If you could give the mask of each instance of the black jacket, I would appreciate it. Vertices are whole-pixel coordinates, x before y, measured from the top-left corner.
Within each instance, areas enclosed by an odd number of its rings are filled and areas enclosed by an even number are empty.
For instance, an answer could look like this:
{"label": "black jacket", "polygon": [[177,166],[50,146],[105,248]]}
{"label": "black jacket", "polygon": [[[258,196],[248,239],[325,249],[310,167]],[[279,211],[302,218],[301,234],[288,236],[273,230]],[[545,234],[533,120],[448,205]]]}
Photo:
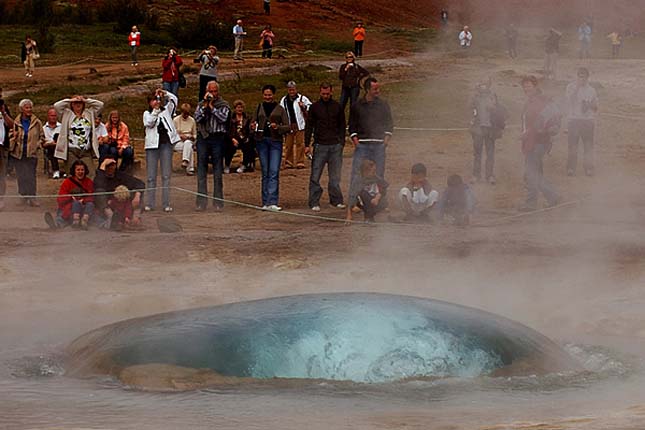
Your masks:
{"label": "black jacket", "polygon": [[[130,190],[142,190],[146,187],[144,182],[135,177],[118,170],[115,172],[115,176],[109,177],[106,175],[104,170],[98,169],[94,180],[95,192],[113,192],[117,186],[122,185],[126,186]],[[110,195],[97,195],[95,201],[97,209],[102,210],[106,207]],[[131,199],[135,196],[131,193]],[[141,191],[142,195],[143,197],[143,191]]]}
{"label": "black jacket", "polygon": [[344,110],[338,102],[332,99],[326,102],[321,99],[312,104],[309,109],[305,132],[305,146],[310,146],[311,138],[313,134],[315,144],[328,145],[340,144],[344,143],[345,133],[345,117]]}
{"label": "black jacket", "polygon": [[379,98],[369,102],[363,97],[353,104],[350,111],[349,128],[350,138],[356,136],[364,143],[373,143],[382,142],[386,135],[391,135],[393,130],[393,122],[391,112],[388,103]]}

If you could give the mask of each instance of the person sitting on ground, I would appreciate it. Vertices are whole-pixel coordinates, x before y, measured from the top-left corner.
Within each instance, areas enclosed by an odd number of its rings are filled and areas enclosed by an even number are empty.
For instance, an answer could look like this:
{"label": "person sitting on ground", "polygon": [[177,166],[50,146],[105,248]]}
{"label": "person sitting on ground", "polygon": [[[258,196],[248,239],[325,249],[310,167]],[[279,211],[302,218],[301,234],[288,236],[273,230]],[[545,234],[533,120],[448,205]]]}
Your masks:
{"label": "person sitting on ground", "polygon": [[454,223],[459,226],[464,226],[469,224],[471,215],[473,214],[476,202],[472,189],[465,183],[460,175],[455,174],[448,176],[446,189],[442,194],[438,204],[439,217],[442,221],[446,215],[452,218]]}
{"label": "person sitting on ground", "polygon": [[102,110],[103,102],[76,95],[71,98],[61,100],[55,103],[54,107],[61,117],[61,129],[55,150],[55,157],[66,161],[66,172],[70,173],[68,168],[75,160],[80,159],[93,171],[93,157],[99,158],[99,148],[98,135],[95,124],[95,116]]}
{"label": "person sitting on ground", "polygon": [[50,212],[46,212],[44,216],[46,222],[50,228],[54,229],[67,226],[71,224],[72,228],[87,230],[90,220],[94,213],[94,183],[88,176],[89,170],[86,164],[81,160],[76,160],[71,167],[71,173],[63,182],[59,190],[57,201],[58,208],[55,220]]}
{"label": "person sitting on ground", "polygon": [[410,182],[399,191],[399,199],[401,206],[405,213],[405,220],[412,221],[430,221],[430,212],[435,206],[439,198],[439,192],[432,189],[431,185],[427,178],[427,171],[426,166],[422,163],[417,163],[412,166]]}
{"label": "person sitting on ground", "polygon": [[470,47],[472,42],[473,36],[468,26],[464,26],[462,31],[459,34],[459,40],[461,47],[465,49]]}
{"label": "person sitting on ground", "polygon": [[384,210],[387,206],[387,200],[386,195],[389,184],[383,179],[376,174],[376,163],[372,160],[366,159],[362,161],[360,168],[360,178],[351,185],[356,188],[350,194],[350,199],[346,219],[348,222],[352,222],[352,213],[363,211],[366,222],[374,222],[376,214]]}
{"label": "person sitting on ground", "polygon": [[95,199],[96,208],[103,219],[103,228],[119,230],[125,228],[131,228],[135,229],[142,228],[141,217],[141,205],[145,183],[139,179],[124,172],[117,170],[117,162],[112,158],[106,158],[97,171],[94,183],[97,195]]}
{"label": "person sitting on ground", "polygon": [[119,169],[123,171],[129,171],[132,167],[134,163],[134,150],[130,143],[129,127],[120,119],[120,114],[116,109],[109,114],[107,123],[105,124],[107,135],[107,145],[100,145],[99,150],[100,153],[103,146],[107,149],[107,153],[101,153],[101,160],[107,156],[116,159],[120,158],[121,162]]}
{"label": "person sitting on ground", "polygon": [[196,143],[197,130],[195,120],[191,115],[192,109],[191,105],[187,103],[183,103],[180,108],[181,114],[175,117],[173,120],[175,127],[180,138],[180,141],[175,144],[174,150],[182,153],[182,167],[185,169],[188,176],[192,176],[195,174],[194,161],[194,155]]}

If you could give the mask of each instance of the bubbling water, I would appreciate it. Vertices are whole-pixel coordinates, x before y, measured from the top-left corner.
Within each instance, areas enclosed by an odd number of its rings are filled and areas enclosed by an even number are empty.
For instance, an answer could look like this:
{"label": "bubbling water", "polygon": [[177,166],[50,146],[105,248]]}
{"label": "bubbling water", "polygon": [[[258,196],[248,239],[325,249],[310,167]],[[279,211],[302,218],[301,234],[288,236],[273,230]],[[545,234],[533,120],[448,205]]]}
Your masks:
{"label": "bubbling water", "polygon": [[175,312],[120,322],[88,333],[75,340],[70,347],[69,373],[119,373],[122,369],[137,365],[164,364],[196,369],[209,369],[221,376],[265,379],[284,378],[346,380],[364,383],[380,383],[412,378],[471,377],[505,371],[515,374],[533,374],[576,368],[575,363],[562,349],[545,337],[525,326],[492,314],[444,302],[418,298],[380,294],[342,293],[283,297]]}

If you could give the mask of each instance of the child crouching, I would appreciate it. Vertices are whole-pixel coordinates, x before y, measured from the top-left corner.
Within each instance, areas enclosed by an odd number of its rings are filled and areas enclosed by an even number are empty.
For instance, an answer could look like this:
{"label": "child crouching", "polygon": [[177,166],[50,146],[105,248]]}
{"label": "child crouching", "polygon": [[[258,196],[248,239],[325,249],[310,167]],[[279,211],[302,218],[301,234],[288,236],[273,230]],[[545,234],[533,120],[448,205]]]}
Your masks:
{"label": "child crouching", "polygon": [[364,211],[364,218],[366,222],[375,222],[375,215],[383,210],[387,207],[387,202],[386,195],[389,184],[383,179],[376,175],[376,165],[374,161],[367,159],[361,163],[360,172],[360,176],[352,185],[346,219],[347,221],[351,221],[353,212]]}

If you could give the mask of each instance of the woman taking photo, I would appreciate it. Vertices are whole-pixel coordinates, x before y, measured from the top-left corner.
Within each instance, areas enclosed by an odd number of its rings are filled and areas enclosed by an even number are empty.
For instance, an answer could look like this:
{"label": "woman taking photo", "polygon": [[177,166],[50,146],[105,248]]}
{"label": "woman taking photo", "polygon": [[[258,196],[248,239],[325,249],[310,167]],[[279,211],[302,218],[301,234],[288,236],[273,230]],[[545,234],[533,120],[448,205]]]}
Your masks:
{"label": "woman taking photo", "polygon": [[41,122],[33,113],[33,102],[28,99],[24,99],[19,102],[20,115],[14,119],[13,131],[10,146],[10,155],[17,175],[18,189],[19,194],[23,197],[26,205],[37,207],[41,205],[35,198],[37,189],[36,176],[36,170],[38,158],[38,151],[43,145],[45,140],[43,127]]}
{"label": "woman taking photo", "polygon": [[258,105],[250,125],[255,134],[256,144],[262,171],[262,210],[279,211],[283,209],[278,205],[279,199],[279,173],[282,160],[283,136],[289,132],[290,128],[287,113],[274,99],[276,88],[272,85],[265,85],[262,89],[263,102]]}
{"label": "woman taking photo", "polygon": [[158,166],[161,166],[162,190],[162,202],[165,212],[172,212],[173,208],[170,205],[170,180],[172,168],[173,145],[181,140],[176,130],[171,114],[176,109],[177,98],[170,92],[159,89],[147,96],[148,108],[143,115],[143,122],[145,129],[145,142],[144,146],[146,154],[147,186],[145,211],[154,210],[155,206],[156,191]]}

